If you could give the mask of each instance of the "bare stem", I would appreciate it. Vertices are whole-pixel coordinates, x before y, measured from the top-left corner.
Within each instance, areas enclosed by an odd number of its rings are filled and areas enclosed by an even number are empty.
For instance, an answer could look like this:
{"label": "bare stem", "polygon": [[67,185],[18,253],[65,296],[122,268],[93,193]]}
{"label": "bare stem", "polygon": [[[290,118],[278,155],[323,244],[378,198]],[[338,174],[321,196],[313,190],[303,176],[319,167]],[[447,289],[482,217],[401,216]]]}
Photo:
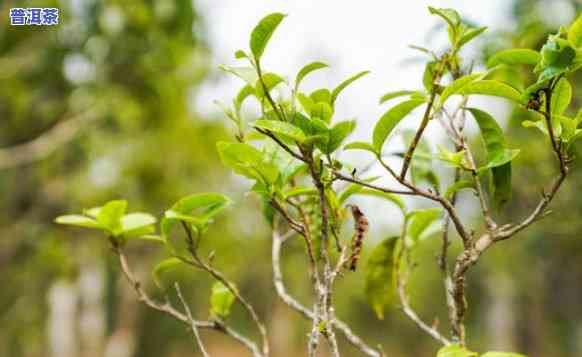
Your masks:
{"label": "bare stem", "polygon": [[191,329],[194,335],[196,343],[197,343],[203,356],[206,357],[210,357],[206,350],[193,317],[189,306],[185,300],[183,296],[180,288],[178,283],[176,281],[175,286],[177,295],[183,305],[184,309],[189,320]]}
{"label": "bare stem", "polygon": [[163,313],[189,326],[193,323],[197,328],[209,328],[221,332],[239,342],[251,352],[254,357],[266,357],[261,352],[256,344],[233,329],[218,321],[210,321],[190,320],[187,315],[179,311],[167,302],[162,304],[154,300],[142,289],[140,281],[136,279],[128,264],[127,258],[121,247],[113,247],[118,256],[120,262],[121,270],[129,283],[135,291],[140,301],[145,305],[152,309]]}

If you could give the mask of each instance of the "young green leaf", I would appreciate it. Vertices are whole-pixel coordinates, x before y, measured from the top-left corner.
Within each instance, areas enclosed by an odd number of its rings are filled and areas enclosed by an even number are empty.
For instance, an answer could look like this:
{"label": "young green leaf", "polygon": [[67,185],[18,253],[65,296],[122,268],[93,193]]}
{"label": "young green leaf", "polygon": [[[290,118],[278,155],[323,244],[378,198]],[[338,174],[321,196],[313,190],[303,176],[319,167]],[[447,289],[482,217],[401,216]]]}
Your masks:
{"label": "young green leaf", "polygon": [[490,351],[492,352],[487,352],[480,357],[527,357],[527,356],[520,354],[508,352],[500,352]]}
{"label": "young green leaf", "polygon": [[312,72],[316,71],[317,70],[329,67],[327,64],[320,62],[315,61],[317,62],[314,62],[310,63],[302,68],[297,75],[295,81],[295,87],[296,91],[298,89],[300,84],[305,77]]}
{"label": "young green leaf", "polygon": [[218,142],[217,147],[221,160],[225,166],[229,167],[239,174],[249,178],[269,183],[273,183],[277,180],[279,173],[278,168],[272,164],[265,161],[263,154],[251,145],[243,143],[238,143]]}
{"label": "young green leaf", "polygon": [[479,355],[476,353],[468,350],[464,347],[460,345],[456,344],[452,344],[454,345],[449,345],[441,348],[437,353],[437,357],[476,357]]}
{"label": "young green leaf", "polygon": [[235,53],[235,58],[237,59],[241,59],[245,58],[248,59],[249,57],[247,53],[243,50],[237,50]]}
{"label": "young green leaf", "polygon": [[282,77],[272,72],[268,72],[263,74],[261,78],[256,80],[255,87],[255,92],[258,98],[261,98],[265,96],[265,92],[264,87],[266,88],[268,92],[269,92],[278,85],[287,82]]}
{"label": "young green leaf", "polygon": [[164,260],[158,263],[154,268],[152,273],[154,281],[158,287],[163,288],[164,286],[162,282],[162,276],[166,273],[177,268],[184,263],[181,260],[175,257],[171,257]]}
{"label": "young green leaf", "polygon": [[566,78],[561,78],[555,87],[552,93],[551,100],[551,109],[552,115],[561,115],[566,110],[572,99],[572,87],[569,82]]}
{"label": "young green leaf", "polygon": [[127,206],[127,201],[123,200],[115,200],[109,202],[102,206],[96,218],[100,225],[109,231],[112,235],[116,236],[122,233],[121,217],[125,214]]}
{"label": "young green leaf", "polygon": [[318,193],[317,189],[316,189],[312,187],[296,187],[294,188],[289,190],[283,193],[283,197],[285,200],[289,198],[301,196],[308,196],[315,195]]}
{"label": "young green leaf", "polygon": [[334,111],[332,107],[328,103],[324,102],[320,102],[313,104],[309,113],[312,119],[315,118],[319,118],[325,122],[325,123],[329,123],[334,113]]}
{"label": "young green leaf", "polygon": [[223,318],[229,316],[231,307],[235,300],[234,294],[222,283],[217,281],[213,284],[210,297],[211,313],[216,316]]}
{"label": "young green leaf", "polygon": [[425,103],[425,100],[413,99],[401,103],[388,110],[380,119],[375,126],[373,133],[373,145],[376,152],[380,152],[387,138],[397,124],[407,115],[413,110],[419,106]]}
{"label": "young green leaf", "polygon": [[334,104],[337,97],[345,88],[355,81],[364,76],[370,73],[369,71],[363,71],[347,79],[341,83],[332,91],[331,102],[332,106]]}
{"label": "young green leaf", "polygon": [[371,253],[366,267],[365,292],[367,299],[379,319],[383,319],[385,307],[392,302],[395,288],[394,277],[394,253],[398,237],[392,237],[385,240],[375,247]]}
{"label": "young green leaf", "polygon": [[407,230],[408,235],[413,243],[417,243],[422,235],[426,230],[433,222],[441,217],[442,211],[440,208],[433,208],[427,209],[414,211],[409,214],[409,224]]}
{"label": "young green leaf", "polygon": [[251,67],[233,67],[224,65],[220,65],[218,68],[228,73],[230,73],[238,77],[243,80],[248,84],[254,87],[258,79],[258,76],[255,69]]}
{"label": "young green leaf", "polygon": [[464,95],[478,94],[483,95],[496,96],[506,98],[519,103],[521,98],[521,93],[514,88],[509,85],[502,82],[497,81],[493,80],[480,80],[473,82],[469,83],[461,88],[457,93]]}
{"label": "young green leaf", "polygon": [[213,213],[217,214],[214,207],[218,206],[225,208],[233,203],[229,198],[221,194],[215,193],[197,193],[185,197],[176,202],[171,208],[172,211],[190,215],[196,210],[200,210],[200,214],[204,213],[210,208],[212,208]]}
{"label": "young green leaf", "polygon": [[286,15],[279,13],[273,13],[263,18],[253,30],[251,34],[250,46],[251,50],[256,62],[259,62],[268,43],[274,32],[281,22]]}
{"label": "young green leaf", "polygon": [[491,68],[500,64],[513,65],[535,65],[541,60],[541,56],[539,52],[529,49],[509,49],[498,52],[487,60],[487,67]]}
{"label": "young green leaf", "polygon": [[430,7],[429,5],[429,12],[434,15],[436,15],[440,17],[446,21],[451,28],[456,29],[460,24],[461,20],[459,15],[458,12],[452,9],[442,8],[438,8]]}
{"label": "young green leaf", "polygon": [[271,132],[299,142],[304,142],[306,139],[304,132],[299,128],[287,122],[263,119],[259,119],[252,123],[251,125],[256,128],[267,130]]}
{"label": "young green leaf", "polygon": [[474,189],[474,185],[472,181],[468,180],[460,180],[462,181],[458,181],[447,188],[446,193],[445,191],[444,197],[450,200],[458,191],[469,188],[470,189]]}
{"label": "young green leaf", "polygon": [[577,48],[582,46],[582,15],[579,15],[577,18],[570,27],[568,33],[568,40],[573,47]]}
{"label": "young green leaf", "polygon": [[445,88],[442,93],[439,100],[439,108],[443,106],[446,101],[450,96],[458,93],[467,85],[475,81],[483,75],[482,73],[476,73],[468,75],[459,78],[454,81]]}
{"label": "young green leaf", "polygon": [[453,166],[454,167],[463,168],[465,152],[464,150],[457,152],[452,152],[447,149],[442,145],[438,145],[437,147],[439,154],[438,159],[443,161]]}
{"label": "young green leaf", "polygon": [[460,48],[471,41],[472,40],[480,35],[489,28],[485,27],[479,27],[477,28],[469,28],[464,30],[462,35],[458,42],[457,47],[458,48]]}
{"label": "young green leaf", "polygon": [[[486,145],[488,166],[497,163],[503,162],[507,155],[509,149],[502,130],[493,117],[487,113],[475,108],[469,108],[469,110],[477,122],[481,132],[481,135]],[[496,166],[491,169],[493,178],[492,182],[493,186],[493,194],[496,203],[499,207],[511,199],[511,161],[507,161],[500,166]],[[510,157],[513,158],[516,153],[510,151]]]}
{"label": "young green leaf", "polygon": [[87,228],[101,229],[105,228],[102,225],[92,218],[80,215],[63,215],[55,218],[55,223],[66,225],[70,225],[75,226]]}
{"label": "young green leaf", "polygon": [[310,94],[310,98],[312,99],[314,104],[322,102],[331,105],[331,93],[329,89],[324,88],[316,90]]}
{"label": "young green leaf", "polygon": [[344,146],[344,150],[363,150],[368,151],[374,153],[376,153],[374,146],[368,143],[360,141],[356,141],[358,142],[353,142],[348,144]]}
{"label": "young green leaf", "polygon": [[235,107],[238,113],[239,112],[245,100],[251,96],[256,95],[255,89],[250,85],[247,84],[239,91],[235,99]]}
{"label": "young green leaf", "polygon": [[155,230],[153,225],[157,222],[155,217],[149,214],[136,212],[124,215],[121,219],[122,232],[125,237],[139,236],[141,235],[153,233]]}
{"label": "young green leaf", "polygon": [[424,95],[422,92],[418,91],[400,90],[402,91],[397,91],[389,92],[383,95],[380,99],[380,104],[382,104],[392,99],[404,96],[408,96],[414,94]]}
{"label": "young green leaf", "polygon": [[346,138],[352,133],[356,126],[356,120],[350,120],[348,121],[343,121],[339,122],[333,126],[329,132],[329,141],[328,141],[326,153],[331,153],[338,149]]}

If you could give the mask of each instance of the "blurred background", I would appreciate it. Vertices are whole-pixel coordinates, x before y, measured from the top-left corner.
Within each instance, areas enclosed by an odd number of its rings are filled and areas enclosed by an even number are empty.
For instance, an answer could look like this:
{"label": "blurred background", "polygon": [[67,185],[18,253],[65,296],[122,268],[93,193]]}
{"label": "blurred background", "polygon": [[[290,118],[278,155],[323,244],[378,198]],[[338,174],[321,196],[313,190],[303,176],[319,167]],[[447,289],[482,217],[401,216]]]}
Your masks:
{"label": "blurred background", "polygon": [[[414,44],[444,49],[443,26],[425,10],[427,5],[457,8],[465,18],[490,30],[464,53],[478,65],[492,52],[513,46],[539,49],[548,33],[571,21],[582,7],[580,0],[398,1],[349,2],[300,0],[289,3],[260,0],[0,0],[0,357],[147,357],[196,355],[191,338],[181,325],[140,305],[123,279],[103,237],[86,231],[60,228],[51,222],[59,214],[79,211],[118,197],[128,199],[130,211],[147,211],[159,215],[177,199],[193,192],[216,191],[230,195],[237,203],[211,227],[204,248],[216,251],[215,264],[226,272],[258,309],[268,325],[276,356],[304,356],[308,324],[275,299],[271,281],[269,230],[262,219],[259,200],[244,193],[250,185],[220,165],[215,148],[216,140],[232,140],[231,126],[212,103],[215,98],[227,102],[242,85],[217,70],[218,63],[234,64],[234,50],[247,47],[250,31],[260,18],[273,10],[290,14],[271,42],[264,59],[266,68],[292,76],[305,63],[319,59],[332,65],[332,70],[315,75],[306,86],[333,85],[354,72],[367,69],[373,73],[346,91],[337,110],[342,117],[358,117],[357,137],[365,139],[383,110],[376,102],[385,91],[420,88],[423,58],[406,46]],[[491,249],[470,275],[468,333],[472,349],[517,351],[532,356],[582,356],[582,201],[575,195],[582,187],[581,172],[576,166],[553,206],[554,214],[518,236]],[[337,288],[337,313],[373,345],[381,344],[389,356],[433,356],[438,347],[394,306],[383,321],[378,321],[363,297],[363,275],[360,271],[341,280]],[[514,200],[501,212],[508,220],[521,218],[537,201],[542,186],[555,174],[555,166],[538,132],[521,128],[520,122],[528,115],[507,105],[502,99],[475,103],[486,104],[506,128],[512,147],[524,147],[514,170]],[[437,240],[424,244],[411,289],[413,303],[426,320],[440,319],[442,328],[447,329],[444,295],[434,259]],[[301,244],[292,243],[284,253],[283,264],[288,287],[301,301],[309,302],[309,289]],[[210,281],[201,272],[177,271],[174,278],[180,282],[197,318],[207,318]],[[59,7],[62,21],[58,27],[10,27],[10,7]],[[154,296],[159,296],[150,280],[150,268],[165,255],[158,247],[139,242],[130,248],[131,264]],[[372,200],[361,202],[365,210],[383,212],[373,219],[371,245],[398,230],[398,221],[389,209]],[[201,331],[212,356],[241,356],[247,353],[236,344],[213,331]],[[240,307],[234,307],[231,323],[252,335],[254,330]],[[574,79],[575,108],[581,106],[582,80]],[[463,214],[470,219],[474,201],[468,195],[462,202]],[[443,139],[438,131],[433,131],[432,145]],[[361,163],[362,157],[345,155],[345,159]],[[359,355],[346,345],[344,356]],[[519,71],[511,75],[528,78]]]}

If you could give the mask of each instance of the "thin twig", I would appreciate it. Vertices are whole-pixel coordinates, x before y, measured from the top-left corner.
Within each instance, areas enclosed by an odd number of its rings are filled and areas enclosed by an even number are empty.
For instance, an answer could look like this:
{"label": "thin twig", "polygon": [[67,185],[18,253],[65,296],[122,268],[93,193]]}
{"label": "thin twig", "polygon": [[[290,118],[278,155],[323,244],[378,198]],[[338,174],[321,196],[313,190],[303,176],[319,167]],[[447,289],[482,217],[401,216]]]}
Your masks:
{"label": "thin twig", "polygon": [[[300,313],[300,315],[309,320],[314,320],[315,316],[313,312],[304,306],[289,294],[285,286],[280,265],[281,247],[289,235],[289,233],[282,236],[275,230],[273,230],[272,237],[272,257],[273,279],[277,294],[284,303],[294,310]],[[368,345],[358,336],[351,330],[349,326],[340,320],[334,318],[331,323],[338,331],[342,333],[351,344],[367,356],[372,357],[382,357],[381,353]]]}
{"label": "thin twig", "polygon": [[434,327],[430,326],[421,319],[411,306],[406,292],[406,288],[408,279],[408,272],[403,273],[401,263],[404,258],[406,250],[406,244],[405,240],[407,223],[405,218],[400,239],[401,243],[400,247],[401,247],[397,257],[395,266],[397,285],[398,293],[402,309],[407,316],[423,331],[444,345],[449,345],[451,342],[447,339]]}
{"label": "thin twig", "polygon": [[[187,316],[176,309],[167,302],[162,304],[154,300],[142,289],[140,281],[136,279],[128,264],[127,258],[121,247],[113,247],[119,259],[122,272],[136,293],[140,301],[145,305],[154,310],[164,313],[185,324],[189,325],[193,322]],[[218,321],[204,321],[194,320],[194,324],[199,328],[209,328],[221,332],[239,342],[250,351],[254,357],[266,357],[261,352],[256,344],[229,327]]]}
{"label": "thin twig", "polygon": [[185,311],[188,318],[190,322],[190,326],[195,338],[201,352],[204,357],[210,357],[206,350],[200,335],[194,319],[193,319],[191,311],[189,306],[185,300],[182,294],[179,284],[176,281],[175,286],[176,291],[179,299],[183,305]]}

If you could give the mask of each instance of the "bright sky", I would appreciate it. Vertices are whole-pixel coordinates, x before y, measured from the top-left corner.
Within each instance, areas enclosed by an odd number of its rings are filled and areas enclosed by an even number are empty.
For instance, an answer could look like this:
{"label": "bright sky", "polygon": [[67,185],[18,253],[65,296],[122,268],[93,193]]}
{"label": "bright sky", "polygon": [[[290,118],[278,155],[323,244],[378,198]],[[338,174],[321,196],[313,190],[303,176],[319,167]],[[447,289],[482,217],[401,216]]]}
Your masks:
{"label": "bright sky", "polygon": [[[507,24],[511,1],[505,0],[472,1],[462,0],[420,0],[394,1],[364,0],[359,2],[331,0],[304,0],[284,1],[262,0],[203,0],[201,4],[208,28],[214,64],[235,64],[234,49],[248,49],[249,34],[260,18],[271,12],[282,12],[289,15],[280,26],[270,42],[263,60],[266,69],[292,77],[306,63],[317,60],[330,64],[332,68],[314,75],[305,84],[309,90],[327,85],[332,87],[351,74],[364,70],[373,72],[344,93],[338,103],[337,118],[358,118],[360,122],[360,133],[366,132],[387,108],[378,105],[378,98],[385,92],[397,89],[415,89],[421,86],[418,64],[404,66],[404,62],[418,53],[406,47],[409,43],[430,46],[434,39],[427,39],[427,35],[440,21],[428,13],[427,6],[454,7],[468,20],[497,29]],[[237,80],[218,72],[198,93],[196,108],[206,114],[216,110],[212,103],[214,99],[226,101],[235,94],[242,84]]]}

